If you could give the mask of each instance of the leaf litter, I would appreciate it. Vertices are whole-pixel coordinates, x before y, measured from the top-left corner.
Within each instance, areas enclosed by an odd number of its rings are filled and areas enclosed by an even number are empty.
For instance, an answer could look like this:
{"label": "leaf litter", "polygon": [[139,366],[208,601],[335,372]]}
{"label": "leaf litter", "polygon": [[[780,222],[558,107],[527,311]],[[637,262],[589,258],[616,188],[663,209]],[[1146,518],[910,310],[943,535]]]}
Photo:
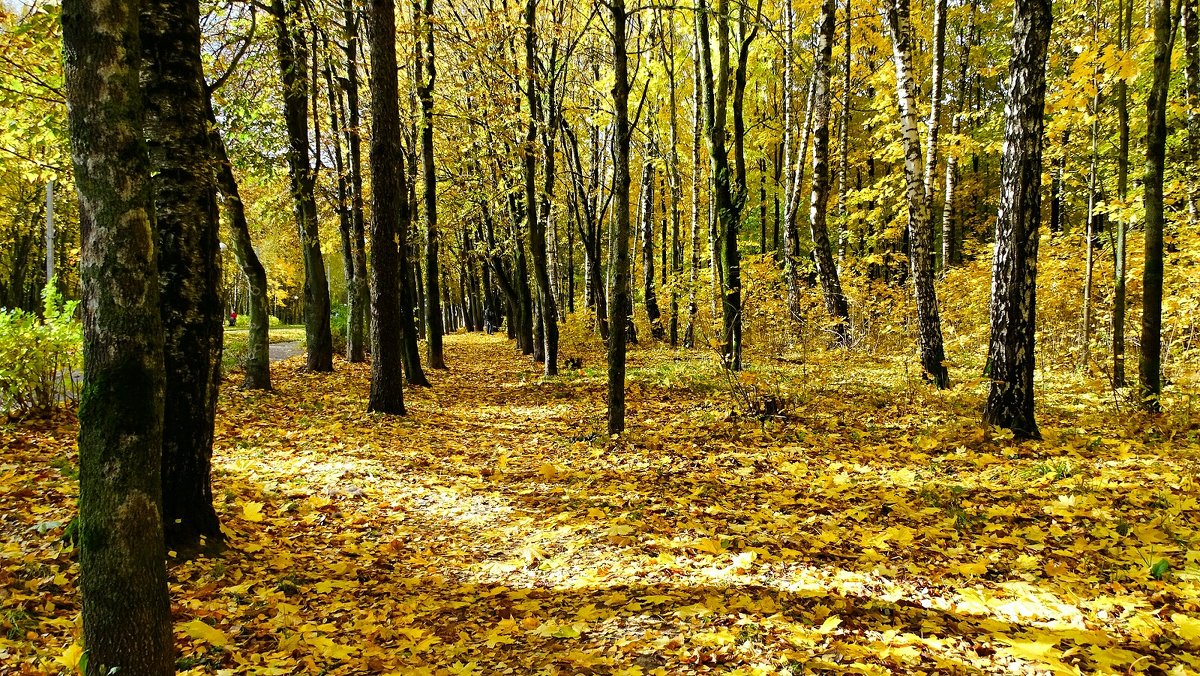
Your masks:
{"label": "leaf litter", "polygon": [[[1200,570],[1197,431],[1193,423],[1102,412],[1065,388],[1040,411],[1046,441],[1017,444],[978,427],[979,384],[938,393],[872,376],[829,358],[820,378],[765,369],[746,378],[777,378],[797,403],[788,419],[740,416],[714,367],[702,357],[656,348],[631,352],[630,432],[616,440],[604,436],[604,370],[588,368],[543,381],[500,337],[447,336],[448,372],[433,372],[434,388],[406,391],[407,418],[365,415],[368,371],[345,363],[333,374],[304,374],[297,359],[277,364],[272,395],[223,388],[214,458],[214,492],[230,543],[221,556],[169,562],[180,672],[200,674],[483,674],[1132,673],[1200,673]],[[65,415],[0,428],[0,673],[73,673],[80,661],[78,571],[69,532],[77,490],[74,418]]]}

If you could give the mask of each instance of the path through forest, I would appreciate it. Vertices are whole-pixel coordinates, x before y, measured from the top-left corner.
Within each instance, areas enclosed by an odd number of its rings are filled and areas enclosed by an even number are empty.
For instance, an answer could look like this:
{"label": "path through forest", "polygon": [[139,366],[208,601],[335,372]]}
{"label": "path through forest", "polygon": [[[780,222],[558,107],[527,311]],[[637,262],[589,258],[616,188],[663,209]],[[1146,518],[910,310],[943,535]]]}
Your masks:
{"label": "path through forest", "polygon": [[[791,421],[764,423],[731,415],[725,386],[707,359],[642,348],[631,353],[630,434],[618,442],[603,436],[603,370],[587,355],[583,370],[545,383],[502,336],[454,335],[445,342],[449,372],[432,372],[433,388],[406,391],[407,418],[365,415],[368,368],[340,363],[333,374],[304,374],[300,357],[275,364],[273,395],[236,390],[227,380],[218,416],[214,487],[231,546],[221,558],[177,562],[171,569],[181,666],[199,672],[286,673],[521,674],[674,674],[708,670],[753,673],[1046,670],[1061,673],[1198,665],[1188,643],[1200,637],[1197,573],[1197,454],[1194,440],[1150,444],[1067,407],[1048,412],[1047,443],[1018,445],[977,432],[978,395],[864,380],[855,386],[840,371],[796,373],[809,384]],[[7,604],[28,607],[37,639],[0,640],[0,649],[19,662],[48,664],[71,644],[77,607],[76,569],[55,525],[31,537],[32,522],[64,523],[73,515],[72,423],[6,431],[1,500],[30,503],[29,524],[4,524]],[[48,499],[18,489],[28,484],[51,487]]]}

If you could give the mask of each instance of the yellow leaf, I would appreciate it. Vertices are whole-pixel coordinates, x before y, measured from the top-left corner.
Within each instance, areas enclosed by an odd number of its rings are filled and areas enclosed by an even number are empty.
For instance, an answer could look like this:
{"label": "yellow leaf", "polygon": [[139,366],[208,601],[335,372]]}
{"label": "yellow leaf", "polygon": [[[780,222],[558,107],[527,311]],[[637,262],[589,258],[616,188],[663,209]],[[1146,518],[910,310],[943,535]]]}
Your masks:
{"label": "yellow leaf", "polygon": [[262,511],[263,507],[263,503],[257,502],[245,502],[242,506],[242,511],[241,518],[247,521],[256,522],[261,522],[264,518]]}
{"label": "yellow leaf", "polygon": [[186,635],[193,639],[206,642],[216,647],[224,647],[229,644],[229,640],[225,633],[209,625],[197,618],[183,625],[183,629]]}
{"label": "yellow leaf", "polygon": [[70,671],[79,672],[80,662],[84,652],[82,647],[78,643],[74,643],[66,648],[61,655],[54,660]]}
{"label": "yellow leaf", "polygon": [[1177,627],[1176,634],[1188,641],[1195,641],[1200,638],[1200,619],[1188,616],[1181,613],[1171,614],[1171,618]]}
{"label": "yellow leaf", "polygon": [[840,617],[836,615],[829,616],[817,630],[820,634],[827,635],[834,631],[841,623]]}

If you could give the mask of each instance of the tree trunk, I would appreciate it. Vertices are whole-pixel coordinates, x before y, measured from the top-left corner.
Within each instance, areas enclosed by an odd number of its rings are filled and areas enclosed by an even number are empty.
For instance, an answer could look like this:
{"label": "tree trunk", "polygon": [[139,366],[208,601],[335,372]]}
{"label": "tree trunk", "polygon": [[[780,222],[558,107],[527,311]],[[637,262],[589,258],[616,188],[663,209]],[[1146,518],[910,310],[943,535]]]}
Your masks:
{"label": "tree trunk", "polygon": [[[943,78],[945,47],[946,15],[947,0],[935,0],[934,4],[933,49],[930,110],[927,122],[927,132],[924,175],[926,198],[932,209],[938,152],[938,142],[943,92]],[[929,256],[929,264],[934,265],[933,256]]]}
{"label": "tree trunk", "polygon": [[712,56],[709,41],[708,16],[710,12],[706,0],[700,0],[696,14],[704,81],[706,132],[710,153],[714,203],[721,251],[722,323],[722,353],[725,364],[733,370],[740,370],[741,295],[740,282],[740,259],[737,247],[737,238],[740,222],[741,197],[735,193],[738,184],[732,174],[726,148],[726,121],[730,75],[730,24],[728,0],[718,0],[716,12],[717,21],[718,63],[715,83],[712,77]]}
{"label": "tree trunk", "polygon": [[368,12],[368,32],[372,66],[369,79],[373,130],[370,145],[370,166],[372,178],[371,263],[371,378],[368,411],[400,415],[405,414],[403,395],[401,285],[399,276],[408,272],[402,265],[397,240],[398,233],[408,230],[410,216],[403,154],[399,144],[400,128],[396,58],[394,0],[371,0]]}
{"label": "tree trunk", "polygon": [[998,214],[991,303],[991,333],[988,364],[989,394],[984,413],[985,423],[1012,430],[1016,438],[1040,438],[1034,415],[1034,389],[1037,256],[1041,215],[1040,198],[1044,102],[1046,87],[1045,69],[1052,19],[1050,0],[1017,0],[1013,19],[1012,46],[1005,110],[1005,151],[1001,164],[1001,198]]}
{"label": "tree trunk", "polygon": [[905,169],[909,212],[908,225],[910,260],[917,310],[922,366],[927,376],[939,389],[948,387],[949,381],[944,359],[943,344],[932,262],[933,233],[922,162],[912,71],[912,36],[909,0],[893,0],[886,10],[886,21],[892,38],[898,100],[905,151]]}
{"label": "tree trunk", "polygon": [[643,270],[643,296],[648,322],[651,328],[652,337],[656,340],[661,340],[665,335],[661,321],[661,314],[657,301],[655,288],[654,227],[654,170],[652,162],[648,161],[643,164],[640,193],[640,235]]}
{"label": "tree trunk", "polygon": [[1166,116],[1173,36],[1170,0],[1151,1],[1155,47],[1151,85],[1147,105],[1146,160],[1143,179],[1145,216],[1145,262],[1143,272],[1143,303],[1139,381],[1143,409],[1156,412],[1161,410],[1161,323],[1164,265],[1163,245],[1164,213],[1163,199],[1165,148],[1167,135]]}
{"label": "tree trunk", "polygon": [[[1127,386],[1125,362],[1126,284],[1126,263],[1128,218],[1123,210],[1117,221],[1114,244],[1114,287],[1112,324],[1113,330],[1113,386],[1120,389]],[[1128,195],[1129,145],[1130,137],[1128,99],[1128,83],[1121,77],[1116,84],[1119,134],[1117,192],[1120,203],[1125,206]],[[1122,50],[1129,50],[1132,30],[1132,0],[1119,0],[1119,45]]]}
{"label": "tree trunk", "polygon": [[625,403],[626,337],[627,321],[631,308],[629,288],[630,255],[629,250],[630,229],[629,206],[630,125],[628,116],[630,83],[628,73],[626,0],[613,0],[609,5],[613,20],[613,51],[615,78],[612,90],[614,105],[614,172],[613,185],[616,234],[613,243],[613,279],[609,306],[613,320],[610,326],[607,350],[608,371],[607,380],[607,430],[610,435],[625,431]]}
{"label": "tree trunk", "polygon": [[437,182],[434,159],[433,116],[433,94],[436,77],[433,25],[433,0],[419,0],[413,0],[413,11],[420,24],[417,39],[418,59],[416,63],[416,88],[420,106],[422,172],[424,181],[425,251],[425,317],[428,364],[431,369],[445,369],[443,342],[444,329],[439,284],[439,260],[437,224]]}
{"label": "tree trunk", "polygon": [[845,18],[843,38],[843,54],[841,115],[839,131],[838,182],[838,202],[839,228],[837,252],[837,259],[839,271],[845,259],[850,239],[850,229],[847,199],[848,190],[849,126],[852,120],[851,102],[852,86],[852,30],[851,0],[845,0]]}
{"label": "tree trunk", "polygon": [[693,113],[691,159],[691,196],[690,252],[688,299],[688,317],[683,336],[683,345],[690,348],[695,346],[695,336],[698,313],[697,297],[700,263],[700,180],[702,171],[700,150],[702,122],[701,70],[699,64],[699,44],[697,40],[696,48],[696,57],[693,67]]}
{"label": "tree trunk", "polygon": [[219,222],[214,165],[209,139],[207,94],[200,57],[199,5],[189,0],[148,0],[142,7],[140,27],[143,63],[142,94],[145,114],[144,129],[149,148],[156,229],[156,251],[161,290],[159,295],[164,337],[164,363],[167,375],[164,406],[162,474],[164,531],[168,548],[190,551],[206,545],[219,545],[223,538],[212,500],[211,457],[221,360],[223,308],[219,292]]}
{"label": "tree trunk", "polygon": [[300,11],[299,0],[272,0],[271,10],[276,26],[276,46],[283,92],[284,112],[289,141],[288,153],[290,188],[298,224],[305,272],[304,293],[304,317],[307,352],[307,368],[312,371],[332,371],[332,337],[330,323],[330,304],[327,278],[321,251],[314,190],[315,176],[309,160],[308,105],[308,72],[307,51],[297,46],[304,44],[298,23]]}
{"label": "tree trunk", "polygon": [[358,51],[359,47],[358,17],[352,0],[343,0],[343,11],[347,34],[346,55],[346,87],[348,114],[348,125],[346,131],[348,139],[352,220],[351,241],[353,253],[353,286],[348,292],[350,308],[347,335],[347,350],[351,363],[365,362],[367,321],[369,302],[369,289],[365,240],[365,229],[361,147],[361,123],[359,107]]}
{"label": "tree trunk", "polygon": [[668,331],[670,344],[673,348],[679,344],[679,286],[683,268],[683,254],[681,236],[681,211],[682,193],[680,163],[678,148],[678,109],[676,79],[675,42],[674,24],[668,20],[667,27],[669,41],[664,41],[665,62],[669,64],[667,69],[669,89],[669,145],[667,176],[671,198],[671,231],[672,235],[671,258],[671,268],[672,278],[669,327]]}
{"label": "tree trunk", "polygon": [[[558,375],[558,313],[549,273],[546,237],[546,224],[551,217],[551,195],[554,184],[554,130],[556,126],[554,79],[550,81],[548,89],[546,135],[543,139],[545,191],[540,206],[537,199],[536,179],[538,99],[537,77],[538,71],[535,38],[536,0],[527,0],[525,10],[525,53],[527,74],[526,93],[529,117],[526,139],[527,146],[524,160],[526,209],[531,255],[536,283],[540,320],[538,330],[544,365],[544,376]],[[551,72],[557,65],[557,40],[554,40],[550,63]]]}
{"label": "tree trunk", "polygon": [[[961,253],[958,245],[964,221],[959,214],[957,206],[958,166],[958,152],[947,152],[945,178],[945,194],[943,203],[942,226],[942,266],[943,270],[960,263]],[[959,67],[959,87],[955,102],[956,109],[952,124],[952,136],[957,137],[961,130],[962,119],[967,107],[970,55],[975,32],[974,27],[977,0],[971,0],[967,26],[961,38],[963,44]]]}
{"label": "tree trunk", "polygon": [[1182,0],[1182,20],[1184,31],[1184,40],[1187,142],[1186,147],[1186,163],[1188,218],[1193,225],[1200,221],[1200,179],[1196,175],[1196,170],[1200,168],[1200,18],[1197,14],[1196,0]]}
{"label": "tree trunk", "polygon": [[163,537],[161,468],[165,379],[149,160],[142,133],[143,112],[139,83],[141,48],[138,32],[138,3],[115,0],[102,6],[81,0],[64,0],[62,11],[66,91],[75,182],[80,202],[84,377],[79,419],[80,496],[79,509],[83,638],[88,650],[87,676],[105,676],[111,671],[149,676],[166,676],[174,673],[173,639]]}
{"label": "tree trunk", "polygon": [[209,139],[216,167],[216,180],[228,211],[233,250],[239,265],[248,282],[248,310],[249,318],[247,355],[243,364],[244,376],[243,387],[247,389],[271,390],[269,344],[268,284],[265,270],[253,247],[244,207],[223,139],[218,131],[216,118],[210,100],[207,104]]}
{"label": "tree trunk", "polygon": [[823,0],[820,15],[813,78],[815,84],[813,99],[813,167],[810,203],[810,227],[813,245],[813,253],[827,311],[833,321],[833,331],[836,345],[848,345],[848,304],[842,290],[827,228],[827,208],[830,190],[829,146],[829,121],[832,96],[830,90],[832,51],[836,20],[836,0]]}

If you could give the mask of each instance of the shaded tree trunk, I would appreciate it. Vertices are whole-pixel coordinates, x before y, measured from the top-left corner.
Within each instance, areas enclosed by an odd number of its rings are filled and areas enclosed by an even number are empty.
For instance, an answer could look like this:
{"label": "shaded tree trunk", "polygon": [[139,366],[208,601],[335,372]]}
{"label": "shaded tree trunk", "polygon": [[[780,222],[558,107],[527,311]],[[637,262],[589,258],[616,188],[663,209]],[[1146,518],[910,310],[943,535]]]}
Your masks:
{"label": "shaded tree trunk", "polygon": [[147,0],[142,6],[140,27],[143,62],[142,93],[145,113],[144,130],[149,148],[156,229],[156,245],[166,373],[162,461],[164,535],[169,548],[189,552],[205,545],[218,546],[223,538],[213,503],[211,484],[211,457],[223,341],[222,324],[224,313],[219,291],[219,218],[216,191],[216,165],[210,148],[207,94],[200,56],[199,4],[190,0]]}
{"label": "shaded tree trunk", "polygon": [[228,213],[233,250],[240,268],[247,279],[249,288],[248,301],[249,320],[247,353],[243,365],[244,378],[243,387],[247,389],[271,390],[269,347],[269,336],[268,285],[265,269],[253,247],[244,207],[224,142],[217,128],[217,123],[210,99],[207,110],[210,142],[216,166],[216,179]]}
{"label": "shaded tree trunk", "polygon": [[1188,217],[1191,224],[1196,224],[1200,219],[1200,179],[1196,175],[1196,171],[1200,166],[1200,18],[1197,14],[1196,0],[1183,0],[1181,8],[1184,33],[1184,43],[1187,141],[1186,146],[1186,164]]}
{"label": "shaded tree trunk", "polygon": [[62,11],[66,93],[75,185],[80,198],[84,377],[79,417],[80,492],[79,496],[80,566],[83,636],[88,652],[87,676],[104,676],[112,671],[150,676],[174,674],[174,650],[163,535],[161,468],[165,379],[149,160],[142,133],[143,113],[139,82],[141,47],[138,32],[138,3],[118,0],[102,5],[82,0],[64,0]]}
{"label": "shaded tree trunk", "polygon": [[1170,0],[1153,0],[1151,4],[1155,46],[1152,77],[1147,106],[1146,161],[1143,178],[1145,218],[1143,286],[1143,304],[1139,379],[1142,408],[1156,412],[1161,410],[1161,325],[1164,261],[1163,243],[1164,213],[1163,197],[1165,152],[1167,134],[1166,115],[1173,37]]}
{"label": "shaded tree trunk", "polygon": [[610,435],[623,432],[625,428],[626,319],[631,311],[629,287],[630,257],[629,249],[630,229],[629,209],[630,165],[629,84],[627,42],[627,20],[625,0],[613,0],[608,6],[613,20],[613,53],[615,77],[612,91],[614,106],[614,176],[613,181],[615,230],[613,263],[610,306],[612,318],[607,345],[607,430]]}
{"label": "shaded tree trunk", "polygon": [[[1126,290],[1127,217],[1123,212],[1117,221],[1114,244],[1114,288],[1112,321],[1113,331],[1113,385],[1117,388],[1127,387],[1125,358]],[[1118,113],[1118,168],[1117,187],[1118,199],[1124,205],[1128,196],[1129,150],[1130,135],[1128,101],[1128,83],[1122,78],[1115,84]],[[1119,43],[1122,50],[1129,50],[1132,31],[1132,0],[1119,0]]]}
{"label": "shaded tree trunk", "polygon": [[343,15],[346,28],[347,42],[345,47],[346,63],[346,87],[348,124],[347,129],[351,194],[351,241],[353,256],[353,285],[348,294],[350,300],[347,348],[349,359],[353,364],[365,361],[369,304],[369,289],[366,252],[363,186],[361,152],[361,124],[359,104],[358,52],[359,46],[359,19],[353,0],[343,0]]}
{"label": "shaded tree trunk", "polygon": [[400,131],[394,0],[371,0],[368,12],[368,32],[372,66],[369,79],[373,128],[370,145],[370,165],[372,176],[371,269],[371,378],[368,412],[405,415],[403,397],[403,375],[401,291],[400,275],[408,273],[400,253],[405,238],[397,236],[408,229],[410,217],[403,153],[399,143]]}
{"label": "shaded tree trunk", "polygon": [[424,183],[425,253],[425,322],[428,364],[431,369],[445,369],[443,342],[444,331],[439,283],[439,248],[437,228],[437,182],[435,170],[433,127],[433,94],[436,78],[433,26],[433,0],[413,0],[414,17],[418,17],[419,27],[417,38],[416,89],[420,105],[420,124],[422,171]]}
{"label": "shaded tree trunk", "polygon": [[290,185],[299,231],[305,272],[304,295],[304,315],[308,369],[312,371],[332,371],[333,348],[330,321],[330,304],[327,278],[321,251],[314,190],[315,174],[309,160],[308,90],[308,59],[302,34],[298,25],[300,9],[298,0],[272,0],[271,8],[276,28],[275,40],[281,81],[283,89],[284,113],[289,142],[288,156]]}
{"label": "shaded tree trunk", "polygon": [[1012,50],[1006,99],[1005,145],[1008,150],[1001,161],[1001,199],[998,214],[991,303],[991,333],[988,362],[989,394],[984,413],[984,422],[1011,430],[1017,438],[1040,438],[1034,415],[1034,389],[1037,257],[1041,216],[1040,197],[1046,80],[1045,70],[1052,19],[1050,0],[1016,0],[1012,32]]}

